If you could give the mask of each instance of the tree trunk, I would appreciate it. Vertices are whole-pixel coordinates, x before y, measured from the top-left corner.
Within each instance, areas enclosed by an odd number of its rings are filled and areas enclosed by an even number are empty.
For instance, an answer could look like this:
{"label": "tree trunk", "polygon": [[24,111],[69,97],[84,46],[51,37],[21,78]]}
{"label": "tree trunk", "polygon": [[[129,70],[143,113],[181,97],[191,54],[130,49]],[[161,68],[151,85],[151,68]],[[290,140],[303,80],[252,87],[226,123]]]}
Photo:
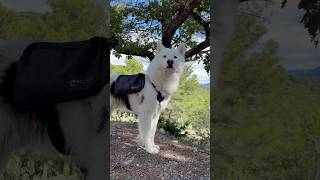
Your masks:
{"label": "tree trunk", "polygon": [[211,27],[212,31],[210,32],[211,36],[211,52],[213,59],[213,63],[211,67],[211,73],[213,76],[213,87],[219,86],[220,79],[221,63],[223,56],[224,51],[227,44],[232,38],[235,21],[237,15],[237,11],[239,3],[239,0],[214,0],[211,4],[211,18],[212,16]]}
{"label": "tree trunk", "polygon": [[[225,47],[231,39],[236,18],[239,1],[237,0],[215,0],[211,2],[211,7],[210,5],[211,13],[211,22],[210,41],[211,65],[210,70],[212,79],[211,84],[210,106],[213,110],[211,112],[214,112],[215,103],[216,95],[215,90],[219,87],[221,76],[221,63],[225,49]],[[210,167],[210,174],[211,178],[209,179],[214,179],[214,170],[215,166],[214,155],[210,156],[212,164]],[[214,146],[214,138],[210,138],[210,144]],[[213,115],[216,113],[211,113],[210,121],[213,122]],[[214,123],[210,123],[211,127],[211,131],[212,129]]]}

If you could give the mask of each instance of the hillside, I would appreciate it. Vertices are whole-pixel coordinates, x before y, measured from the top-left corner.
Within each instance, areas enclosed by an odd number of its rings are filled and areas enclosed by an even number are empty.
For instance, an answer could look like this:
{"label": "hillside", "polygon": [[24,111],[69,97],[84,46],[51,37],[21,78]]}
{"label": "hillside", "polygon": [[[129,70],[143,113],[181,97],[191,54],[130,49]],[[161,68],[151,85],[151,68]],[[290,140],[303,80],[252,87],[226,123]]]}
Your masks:
{"label": "hillside", "polygon": [[201,85],[201,87],[208,89],[210,89],[210,83],[204,83],[199,85]]}
{"label": "hillside", "polygon": [[320,67],[315,68],[310,70],[290,70],[289,69],[288,74],[294,77],[301,78],[320,78]]}

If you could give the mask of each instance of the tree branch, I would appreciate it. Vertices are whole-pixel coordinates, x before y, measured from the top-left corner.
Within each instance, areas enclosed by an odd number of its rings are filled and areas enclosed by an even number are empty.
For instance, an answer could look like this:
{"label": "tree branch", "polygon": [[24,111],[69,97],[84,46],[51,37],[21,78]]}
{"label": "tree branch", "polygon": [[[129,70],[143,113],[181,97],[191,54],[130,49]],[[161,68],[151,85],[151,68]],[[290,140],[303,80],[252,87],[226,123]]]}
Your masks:
{"label": "tree branch", "polygon": [[200,43],[188,51],[186,52],[185,57],[188,58],[193,56],[194,55],[199,53],[204,49],[210,46],[209,35],[210,37],[210,22],[207,22],[202,19],[201,16],[194,12],[192,12],[191,17],[192,15],[193,19],[201,25],[202,25],[205,31],[205,33],[206,37],[204,41]]}
{"label": "tree branch", "polygon": [[201,16],[194,12],[193,11],[191,15],[193,19],[201,25],[202,25],[205,31],[206,39],[208,39],[210,34],[210,22],[207,22],[201,18]]}
{"label": "tree branch", "polygon": [[147,49],[150,49],[149,46],[143,46],[133,42],[120,42],[116,40],[113,40],[111,43],[111,48],[113,48],[117,53],[122,54],[137,56],[145,57],[149,58],[150,62],[154,57],[154,54]]}
{"label": "tree branch", "polygon": [[[201,18],[201,16],[194,12],[192,11],[200,4],[201,0],[188,0],[185,4],[178,9],[178,12],[165,29],[163,33],[162,40],[163,45],[167,47],[171,47],[171,42],[173,38],[174,34],[179,27],[185,22],[187,18],[191,15],[194,20],[199,23],[203,27],[205,31],[206,39],[191,49],[187,51],[185,55],[186,59],[195,55],[199,53],[204,49],[210,46],[209,36],[210,34],[210,22],[207,22]],[[116,43],[113,47],[117,52],[118,53],[130,55],[134,55],[144,57],[148,57],[150,61],[154,58],[154,54],[144,47],[134,44],[119,45],[119,43]]]}
{"label": "tree branch", "polygon": [[167,27],[165,29],[162,37],[162,41],[163,45],[167,47],[171,47],[171,42],[174,35],[174,34],[179,27],[185,22],[188,17],[199,4],[200,4],[201,0],[187,0],[187,1],[184,5],[184,7],[180,9],[174,18],[169,22]]}
{"label": "tree branch", "polygon": [[194,47],[186,52],[185,55],[186,58],[192,57],[194,55],[199,53],[204,49],[210,46],[210,42],[208,38],[206,39],[205,40]]}
{"label": "tree branch", "polygon": [[129,55],[135,56],[139,56],[148,58],[150,61],[154,58],[154,54],[152,52],[148,51],[144,51],[144,49],[138,49],[134,50],[130,49],[114,49],[118,52],[117,53]]}

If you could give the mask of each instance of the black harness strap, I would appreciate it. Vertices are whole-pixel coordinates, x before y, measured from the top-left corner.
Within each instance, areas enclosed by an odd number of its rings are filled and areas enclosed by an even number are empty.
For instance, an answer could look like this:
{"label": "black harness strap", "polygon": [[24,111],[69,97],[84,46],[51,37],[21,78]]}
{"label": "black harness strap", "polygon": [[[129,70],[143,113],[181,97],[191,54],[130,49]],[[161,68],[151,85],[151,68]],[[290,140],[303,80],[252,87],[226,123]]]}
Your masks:
{"label": "black harness strap", "polygon": [[[128,97],[125,93],[124,95],[120,96],[120,97],[124,102],[128,110],[132,110],[131,107]],[[117,82],[114,82],[111,84],[110,91],[112,94],[115,94],[115,83]]]}
{"label": "black harness strap", "polygon": [[[150,79],[150,81],[153,87],[157,93],[157,99],[160,104],[165,98],[160,91],[158,91],[156,87],[151,81]],[[127,95],[125,95],[121,97],[125,104],[128,110],[132,110],[131,107],[129,100]]]}
{"label": "black harness strap", "polygon": [[156,91],[157,93],[157,99],[160,104],[165,98],[160,91],[158,91],[156,87],[150,79],[149,79],[152,85]]}
{"label": "black harness strap", "polygon": [[59,116],[57,111],[52,108],[54,107],[49,107],[38,111],[37,114],[38,114],[40,119],[45,123],[47,130],[49,138],[52,144],[56,149],[56,150],[65,155],[71,154],[70,153],[70,149],[66,147],[66,144],[64,135],[59,122],[60,121]]}
{"label": "black harness strap", "polygon": [[47,125],[47,129],[49,137],[54,147],[61,153],[65,155],[71,154],[70,153],[70,152],[66,147],[65,142],[65,138],[59,123],[57,122],[49,121]]}
{"label": "black harness strap", "polygon": [[131,107],[129,100],[127,95],[125,95],[121,97],[125,104],[128,110],[132,110]]}

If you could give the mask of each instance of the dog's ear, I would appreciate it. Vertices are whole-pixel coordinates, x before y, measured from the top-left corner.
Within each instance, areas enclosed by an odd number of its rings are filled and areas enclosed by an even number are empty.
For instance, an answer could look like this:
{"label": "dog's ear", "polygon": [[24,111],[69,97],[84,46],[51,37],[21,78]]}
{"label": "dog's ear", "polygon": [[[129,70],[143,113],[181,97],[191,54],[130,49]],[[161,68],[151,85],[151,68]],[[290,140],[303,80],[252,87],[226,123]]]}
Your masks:
{"label": "dog's ear", "polygon": [[185,52],[186,46],[185,48],[185,43],[181,43],[178,47],[177,49],[179,52],[180,53],[184,56],[185,56]]}
{"label": "dog's ear", "polygon": [[164,47],[161,41],[158,41],[157,44],[157,52],[160,52]]}

